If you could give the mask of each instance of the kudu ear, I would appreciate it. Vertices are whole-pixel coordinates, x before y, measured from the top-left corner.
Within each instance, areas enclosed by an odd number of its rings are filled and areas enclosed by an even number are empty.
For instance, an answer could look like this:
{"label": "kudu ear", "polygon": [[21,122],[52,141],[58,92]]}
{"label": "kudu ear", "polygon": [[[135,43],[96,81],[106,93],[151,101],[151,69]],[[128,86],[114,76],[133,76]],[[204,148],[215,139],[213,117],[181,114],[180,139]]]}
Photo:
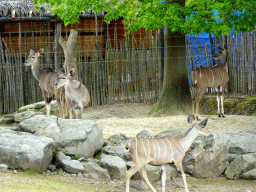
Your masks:
{"label": "kudu ear", "polygon": [[206,119],[205,119],[198,124],[202,129],[207,125],[208,119],[207,117]]}
{"label": "kudu ear", "polygon": [[189,114],[187,120],[189,124],[193,125],[194,119],[194,115]]}
{"label": "kudu ear", "polygon": [[30,55],[35,53],[35,50],[33,49],[30,50]]}
{"label": "kudu ear", "polygon": [[69,76],[74,76],[75,75],[75,71],[74,68],[72,68],[69,73]]}
{"label": "kudu ear", "polygon": [[44,48],[41,48],[39,51],[39,53],[40,55],[44,53]]}

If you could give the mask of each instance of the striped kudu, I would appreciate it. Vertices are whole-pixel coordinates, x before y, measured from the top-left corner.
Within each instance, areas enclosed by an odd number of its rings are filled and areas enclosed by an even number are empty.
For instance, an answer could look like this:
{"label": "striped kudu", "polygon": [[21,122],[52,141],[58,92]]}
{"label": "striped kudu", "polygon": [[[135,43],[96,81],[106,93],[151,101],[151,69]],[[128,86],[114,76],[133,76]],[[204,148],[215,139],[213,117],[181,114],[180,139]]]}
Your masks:
{"label": "striped kudu", "polygon": [[145,167],[146,164],[154,165],[158,166],[162,165],[162,191],[164,192],[165,190],[166,173],[165,166],[167,164],[174,164],[181,173],[184,183],[186,192],[188,192],[188,189],[186,181],[186,176],[183,169],[182,165],[182,161],[185,155],[185,153],[190,147],[195,139],[199,135],[204,135],[210,132],[203,128],[206,126],[208,119],[204,120],[198,124],[193,124],[194,118],[193,114],[188,116],[188,121],[192,126],[186,134],[182,137],[175,137],[171,135],[167,135],[160,137],[150,137],[146,138],[142,137],[136,138],[126,145],[125,149],[129,150],[134,163],[130,169],[126,173],[126,192],[129,192],[129,185],[131,176],[141,169],[142,177],[151,189],[152,191],[157,192],[154,188],[150,183],[148,179]]}
{"label": "striped kudu", "polygon": [[[192,71],[192,88],[191,92],[192,98],[192,114],[196,116],[194,117],[198,119],[199,108],[199,103],[202,97],[206,90],[206,88],[216,88],[217,92],[218,115],[220,117],[225,117],[224,112],[223,102],[224,98],[224,90],[227,83],[229,79],[228,72],[227,59],[228,53],[227,46],[225,45],[223,50],[220,46],[219,49],[219,53],[212,57],[215,59],[218,59],[223,60],[223,63],[219,63],[215,66],[211,67],[201,67],[196,69]],[[196,109],[194,114],[194,107],[196,104]],[[220,109],[220,99],[221,101],[221,112]],[[219,92],[221,92],[221,98]]]}
{"label": "striped kudu", "polygon": [[35,52],[34,49],[31,49],[28,58],[24,64],[26,66],[31,66],[32,72],[35,78],[39,81],[39,85],[41,89],[43,97],[45,101],[46,107],[46,114],[50,116],[50,106],[52,98],[53,96],[57,100],[59,112],[61,117],[65,118],[65,92],[64,88],[60,89],[56,89],[54,85],[57,77],[61,72],[56,72],[49,68],[44,69],[40,67],[38,59],[44,52],[44,51],[43,47],[37,52]]}

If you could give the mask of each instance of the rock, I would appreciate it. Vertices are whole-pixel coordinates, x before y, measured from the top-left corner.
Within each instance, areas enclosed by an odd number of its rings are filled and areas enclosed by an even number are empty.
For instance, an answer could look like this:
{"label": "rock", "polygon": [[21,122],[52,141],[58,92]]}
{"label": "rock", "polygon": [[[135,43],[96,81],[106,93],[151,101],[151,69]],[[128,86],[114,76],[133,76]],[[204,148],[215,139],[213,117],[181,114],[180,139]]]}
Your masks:
{"label": "rock", "polygon": [[46,137],[42,136],[38,136],[28,133],[19,132],[13,131],[0,127],[0,163],[6,164],[9,168],[14,169],[20,169],[28,171],[42,172],[46,171],[52,159],[54,148],[54,144],[53,139]]}
{"label": "rock", "polygon": [[48,169],[52,172],[56,171],[56,169],[57,169],[55,165],[49,165]]}
{"label": "rock", "polygon": [[159,137],[167,135],[170,135],[168,134],[175,136],[180,136],[184,134],[188,131],[188,128],[171,128],[173,129],[169,129],[161,132],[156,135],[155,137]]}
{"label": "rock", "polygon": [[237,179],[241,178],[243,174],[247,172],[256,168],[256,153],[252,154],[247,154],[238,156],[235,160],[231,162],[229,166],[227,168],[225,172],[225,177],[229,179]]}
{"label": "rock", "polygon": [[[19,111],[17,112],[23,112],[29,110],[39,110],[45,107],[45,101],[41,101],[41,102],[36,103],[23,106],[17,110]],[[53,101],[52,101],[51,104],[55,102]],[[56,100],[55,101],[57,104]]]}
{"label": "rock", "polygon": [[152,136],[150,132],[146,130],[143,130],[137,134],[136,137],[151,137]]}
{"label": "rock", "polygon": [[170,179],[178,176],[178,172],[177,168],[173,165],[166,165],[166,173],[167,181],[170,181]]}
{"label": "rock", "polygon": [[42,115],[43,113],[37,111],[37,110],[30,109],[22,112],[16,113],[18,112],[14,113],[13,112],[13,117],[15,122],[21,122],[26,119],[27,119],[36,115]]}
{"label": "rock", "polygon": [[229,154],[241,155],[243,154],[252,153],[256,153],[256,135],[251,134],[243,131],[231,131],[223,133],[228,136],[230,141]]}
{"label": "rock", "polygon": [[0,164],[0,172],[7,172],[8,168],[8,165],[4,164]]}
{"label": "rock", "polygon": [[100,166],[108,170],[109,174],[112,179],[125,180],[125,174],[127,170],[125,162],[119,157],[115,156],[108,155],[102,154],[100,158],[100,163],[99,161]]}
{"label": "rock", "polygon": [[55,145],[56,151],[61,151],[66,154],[73,155],[77,157],[81,157],[82,156],[86,158],[93,157],[94,153],[102,148],[103,144],[104,144],[104,140],[102,132],[103,131],[99,124],[91,120],[73,119],[62,119],[55,116],[36,115],[32,117],[21,122],[18,126],[18,130],[32,133],[36,135],[41,135],[53,138]]}
{"label": "rock", "polygon": [[67,156],[66,156],[61,152],[59,152],[56,157],[61,166],[66,172],[71,173],[77,173],[82,172],[84,171],[84,167],[83,167],[82,163],[77,160],[71,160],[71,158]]}
{"label": "rock", "polygon": [[0,119],[0,123],[1,125],[6,124],[10,124],[14,122],[14,120],[12,116],[3,115],[5,116],[1,116]]}
{"label": "rock", "polygon": [[197,137],[186,154],[183,160],[183,167],[185,172],[191,174],[192,176],[205,178],[208,177],[217,177],[221,175],[227,167],[229,165],[228,160],[229,137],[224,134],[218,133],[211,133],[206,136]]}
{"label": "rock", "polygon": [[84,171],[86,175],[87,173],[90,178],[99,179],[105,179],[110,180],[111,178],[107,170],[108,169],[105,169],[99,166],[97,163],[93,162],[82,162],[82,163],[84,167]]}
{"label": "rock", "polygon": [[123,140],[124,142],[125,138],[120,134],[114,134],[116,135],[112,135],[108,138],[108,142],[113,145],[117,145],[116,144],[118,145],[122,143]]}
{"label": "rock", "polygon": [[112,146],[108,145],[104,147],[103,146],[102,152],[108,154],[108,155],[117,156],[121,158],[126,161],[131,161],[132,159],[128,150],[125,150],[124,145],[116,146]]}
{"label": "rock", "polygon": [[80,171],[77,175],[77,176],[81,181],[83,179],[83,175]]}
{"label": "rock", "polygon": [[254,169],[253,169],[242,174],[242,178],[248,180],[256,179],[256,168]]}

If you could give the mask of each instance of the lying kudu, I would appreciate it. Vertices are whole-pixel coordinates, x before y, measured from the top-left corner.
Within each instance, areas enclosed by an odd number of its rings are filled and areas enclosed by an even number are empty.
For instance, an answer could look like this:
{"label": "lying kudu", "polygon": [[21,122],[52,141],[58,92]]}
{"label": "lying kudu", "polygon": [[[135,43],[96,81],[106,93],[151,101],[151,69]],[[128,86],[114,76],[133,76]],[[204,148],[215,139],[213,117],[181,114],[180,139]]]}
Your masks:
{"label": "lying kudu", "polygon": [[185,153],[190,147],[195,139],[199,135],[204,135],[210,132],[203,128],[206,126],[208,119],[204,120],[198,124],[193,124],[194,118],[193,114],[188,116],[188,122],[193,126],[183,137],[176,137],[169,135],[164,136],[160,137],[147,137],[149,138],[140,137],[136,138],[126,145],[125,149],[129,150],[134,163],[130,169],[126,173],[126,192],[129,192],[129,184],[131,176],[137,172],[137,171],[142,170],[141,173],[142,177],[151,189],[152,191],[157,192],[154,188],[150,183],[148,179],[145,167],[147,163],[151,165],[159,166],[162,165],[162,191],[164,192],[165,190],[166,173],[165,166],[167,164],[174,164],[181,173],[184,183],[186,192],[188,192],[188,189],[186,181],[186,176],[183,169],[182,165],[182,161],[185,155]]}
{"label": "lying kudu", "polygon": [[69,116],[71,120],[73,118],[73,114],[76,119],[81,119],[84,107],[86,107],[88,104],[90,100],[90,96],[88,91],[86,87],[80,82],[76,80],[72,77],[74,73],[74,68],[72,68],[67,75],[65,74],[60,74],[57,79],[55,86],[56,88],[65,87],[65,93],[67,105],[67,109],[69,112]]}
{"label": "lying kudu", "polygon": [[[191,91],[192,99],[192,113],[198,120],[199,107],[199,103],[201,99],[201,98],[205,92],[206,88],[216,88],[217,92],[218,115],[220,117],[225,117],[224,112],[223,102],[224,98],[224,89],[229,79],[228,72],[227,59],[228,53],[227,46],[225,45],[223,50],[220,46],[219,49],[219,53],[212,57],[215,59],[218,59],[223,60],[223,63],[219,63],[215,66],[211,67],[201,67],[196,69],[192,71],[192,93]],[[196,104],[196,109],[194,114],[194,107]],[[221,111],[220,108],[220,100],[221,102]],[[219,93],[219,92],[221,92],[221,98]]]}
{"label": "lying kudu", "polygon": [[32,72],[35,78],[39,81],[39,85],[41,89],[46,106],[46,114],[50,116],[50,106],[52,98],[53,96],[57,100],[60,116],[64,118],[65,114],[65,92],[64,88],[60,89],[55,88],[55,84],[57,76],[62,72],[55,72],[51,69],[50,68],[44,69],[40,68],[39,62],[38,60],[40,55],[44,54],[44,49],[42,48],[37,52],[35,52],[34,49],[31,49],[28,58],[24,64],[26,66],[31,66]]}

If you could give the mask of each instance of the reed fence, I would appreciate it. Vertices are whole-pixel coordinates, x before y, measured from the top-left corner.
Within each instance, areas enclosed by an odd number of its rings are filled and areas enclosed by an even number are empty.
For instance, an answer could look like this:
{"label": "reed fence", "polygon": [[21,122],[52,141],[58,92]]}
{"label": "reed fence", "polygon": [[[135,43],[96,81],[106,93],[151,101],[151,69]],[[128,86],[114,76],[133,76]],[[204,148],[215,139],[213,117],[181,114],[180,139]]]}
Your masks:
{"label": "reed fence", "polygon": [[[106,28],[104,35],[78,38],[77,46],[74,54],[77,60],[78,77],[87,87],[91,96],[90,106],[110,104],[120,102],[126,103],[131,102],[147,102],[156,103],[161,92],[161,55],[162,43],[158,36],[158,31],[154,32],[147,32],[143,38],[139,39],[133,35],[128,36],[120,40],[117,27],[116,26],[112,37]],[[39,32],[33,29],[28,32],[28,27],[19,24],[19,33],[15,37],[10,33],[5,38],[0,35],[0,114],[11,113],[15,111],[21,106],[42,100],[42,95],[37,80],[34,78],[30,68],[23,65],[29,54],[29,50],[34,47],[43,47],[46,53],[41,57],[39,62],[42,67],[49,67],[55,69],[61,67],[64,61],[64,55],[61,49],[56,54],[56,43],[52,35],[54,31],[49,24],[41,25]],[[228,37],[229,56],[228,60],[230,79],[228,87],[228,92],[233,93],[247,94],[255,93],[255,87],[256,83],[255,74],[255,31],[248,33],[235,33]],[[211,57],[218,51],[217,46],[222,44],[222,37],[210,37],[210,40],[206,39],[200,34],[187,36],[187,59],[189,75],[191,79],[191,70],[200,66],[211,66],[215,64]],[[82,28],[76,28],[79,34],[84,31],[86,27]],[[68,30],[66,27],[64,36],[68,37]],[[103,33],[104,28],[95,30]]]}

